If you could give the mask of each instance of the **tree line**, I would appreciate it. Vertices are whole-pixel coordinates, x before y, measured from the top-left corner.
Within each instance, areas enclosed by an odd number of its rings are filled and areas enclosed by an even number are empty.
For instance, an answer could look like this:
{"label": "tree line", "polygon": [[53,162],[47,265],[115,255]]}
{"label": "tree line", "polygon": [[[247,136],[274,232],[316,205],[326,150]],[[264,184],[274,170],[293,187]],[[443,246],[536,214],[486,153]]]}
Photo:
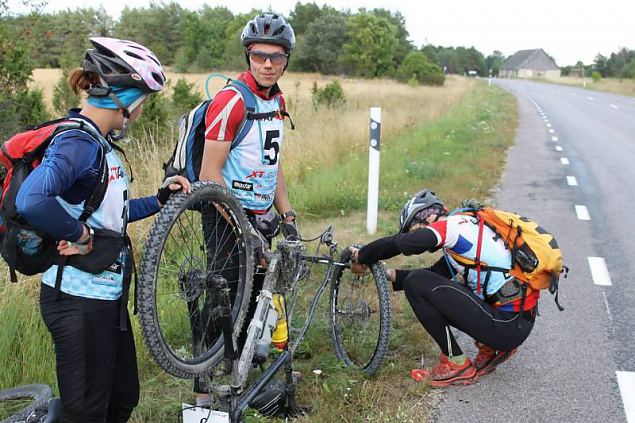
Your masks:
{"label": "tree line", "polygon": [[[118,19],[113,19],[102,9],[87,8],[43,14],[36,10],[26,15],[0,17],[7,24],[15,28],[28,28],[23,34],[29,58],[34,67],[62,68],[79,66],[83,52],[89,46],[89,36],[111,36],[135,40],[149,47],[159,56],[163,64],[179,72],[205,72],[215,69],[244,69],[245,63],[239,38],[245,23],[261,11],[255,9],[245,14],[235,14],[225,7],[206,5],[195,11],[185,9],[176,2],[166,3],[152,3],[147,7],[125,7]],[[487,58],[474,48],[430,46],[417,47],[410,41],[403,14],[382,9],[337,10],[330,6],[298,2],[287,18],[296,32],[297,44],[288,70],[303,72],[318,72],[324,74],[340,74],[361,77],[393,77],[401,80],[436,85],[443,84],[445,73],[463,74],[470,70],[476,70],[480,76],[486,76],[492,66],[499,66],[504,56],[498,52]]]}

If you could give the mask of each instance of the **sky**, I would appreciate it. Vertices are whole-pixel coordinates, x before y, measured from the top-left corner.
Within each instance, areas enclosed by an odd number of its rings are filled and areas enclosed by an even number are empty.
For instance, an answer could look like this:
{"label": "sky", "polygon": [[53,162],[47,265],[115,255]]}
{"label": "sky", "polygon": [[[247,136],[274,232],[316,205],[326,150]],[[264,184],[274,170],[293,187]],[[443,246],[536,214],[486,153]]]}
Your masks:
{"label": "sky", "polygon": [[[603,0],[599,1],[535,0],[524,1],[504,0],[480,0],[476,1],[456,0],[445,1],[425,0],[394,1],[366,0],[315,0],[318,5],[327,4],[339,10],[350,9],[355,12],[359,7],[387,9],[400,12],[404,16],[411,41],[418,47],[425,44],[440,45],[446,47],[455,46],[474,47],[486,56],[497,50],[508,56],[522,49],[542,48],[555,59],[558,66],[573,65],[580,59],[586,64],[592,63],[598,52],[606,56],[622,47],[635,49],[635,25],[632,20],[635,15],[635,0]],[[272,10],[287,16],[298,0],[265,0],[261,2],[238,0],[218,0],[214,1],[192,0],[178,0],[181,6],[194,11],[206,3],[210,6],[225,6],[234,13],[246,13],[259,4],[263,10]],[[61,0],[49,0],[44,10],[50,12],[78,7],[103,7],[110,16],[117,18],[126,4],[132,7],[142,7],[150,4],[150,0],[94,0],[90,2]],[[17,4],[19,0],[8,2]]]}

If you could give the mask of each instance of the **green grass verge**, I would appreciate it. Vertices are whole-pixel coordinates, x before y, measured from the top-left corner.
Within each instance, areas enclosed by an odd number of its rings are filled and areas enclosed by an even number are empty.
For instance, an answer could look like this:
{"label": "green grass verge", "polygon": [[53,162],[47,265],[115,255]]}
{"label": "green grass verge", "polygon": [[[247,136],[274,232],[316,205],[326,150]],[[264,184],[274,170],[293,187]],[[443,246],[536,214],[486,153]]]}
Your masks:
{"label": "green grass verge", "polygon": [[[382,140],[380,175],[380,209],[398,210],[411,195],[422,187],[432,188],[452,206],[467,197],[485,197],[499,178],[508,146],[512,143],[515,126],[515,99],[497,87],[479,84],[457,107],[444,117],[393,138]],[[306,174],[300,184],[295,181],[289,181],[293,207],[305,215],[317,217],[329,217],[366,209],[368,158],[365,154],[352,156],[344,165],[330,166],[326,158],[322,167]]]}
{"label": "green grass verge", "polygon": [[[512,143],[516,122],[516,107],[513,97],[496,87],[479,84],[447,116],[383,141],[381,165],[379,234],[387,234],[397,229],[397,212],[409,195],[423,186],[432,188],[453,207],[466,197],[485,197],[498,181],[508,146]],[[438,352],[415,318],[403,295],[396,292],[393,296],[393,333],[385,365],[376,377],[368,378],[343,367],[335,358],[326,319],[326,298],[322,299],[315,323],[301,348],[303,354],[295,363],[305,378],[299,389],[299,401],[313,408],[311,414],[300,420],[320,422],[420,422],[428,419],[437,396],[424,385],[411,381],[408,370],[434,361]],[[328,166],[328,159],[320,170],[304,176],[303,182],[289,181],[294,206],[299,210],[303,229],[309,235],[329,224],[336,227],[336,238],[343,245],[370,239],[364,230],[364,209],[366,205],[367,156],[351,156],[344,165]],[[26,383],[43,382],[55,386],[54,353],[49,334],[41,320],[37,298],[38,278],[24,278],[19,285],[3,284],[0,288],[0,388]],[[133,318],[133,328],[136,334],[141,385],[141,401],[133,416],[132,422],[177,422],[181,402],[192,402],[191,381],[176,379],[166,374],[154,364],[141,339],[138,321]],[[431,257],[394,260],[404,266],[420,266]],[[248,422],[267,421],[250,411],[246,418]],[[317,369],[322,371],[318,376],[312,372]]]}

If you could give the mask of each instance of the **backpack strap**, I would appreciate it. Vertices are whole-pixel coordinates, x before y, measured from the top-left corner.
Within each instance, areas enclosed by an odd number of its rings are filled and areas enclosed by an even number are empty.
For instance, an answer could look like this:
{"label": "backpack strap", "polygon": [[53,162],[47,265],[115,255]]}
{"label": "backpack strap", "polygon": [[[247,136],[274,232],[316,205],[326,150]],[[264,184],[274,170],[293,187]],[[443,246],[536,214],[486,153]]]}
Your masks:
{"label": "backpack strap", "polygon": [[[478,236],[476,256],[474,260],[476,262],[477,280],[477,295],[481,294],[481,270],[482,266],[480,260],[483,234],[484,230],[484,223],[483,219],[479,216],[479,232]],[[486,279],[489,280],[489,271]]]}
{"label": "backpack strap", "polygon": [[250,130],[255,119],[254,117],[259,115],[257,108],[257,102],[254,94],[244,82],[237,80],[231,80],[227,86],[233,87],[239,92],[243,99],[245,107],[245,112],[241,123],[235,136],[230,148],[232,149],[238,146],[242,141]]}

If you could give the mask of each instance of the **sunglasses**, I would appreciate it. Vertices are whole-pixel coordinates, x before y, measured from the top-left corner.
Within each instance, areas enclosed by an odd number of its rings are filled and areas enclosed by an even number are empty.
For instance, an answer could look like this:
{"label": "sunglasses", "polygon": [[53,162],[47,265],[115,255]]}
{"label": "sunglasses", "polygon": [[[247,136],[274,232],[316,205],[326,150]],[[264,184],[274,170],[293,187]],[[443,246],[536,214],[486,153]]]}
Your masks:
{"label": "sunglasses", "polygon": [[267,53],[259,51],[250,51],[249,54],[251,60],[256,64],[260,65],[265,64],[268,59],[272,65],[278,66],[287,65],[289,55],[284,53]]}

